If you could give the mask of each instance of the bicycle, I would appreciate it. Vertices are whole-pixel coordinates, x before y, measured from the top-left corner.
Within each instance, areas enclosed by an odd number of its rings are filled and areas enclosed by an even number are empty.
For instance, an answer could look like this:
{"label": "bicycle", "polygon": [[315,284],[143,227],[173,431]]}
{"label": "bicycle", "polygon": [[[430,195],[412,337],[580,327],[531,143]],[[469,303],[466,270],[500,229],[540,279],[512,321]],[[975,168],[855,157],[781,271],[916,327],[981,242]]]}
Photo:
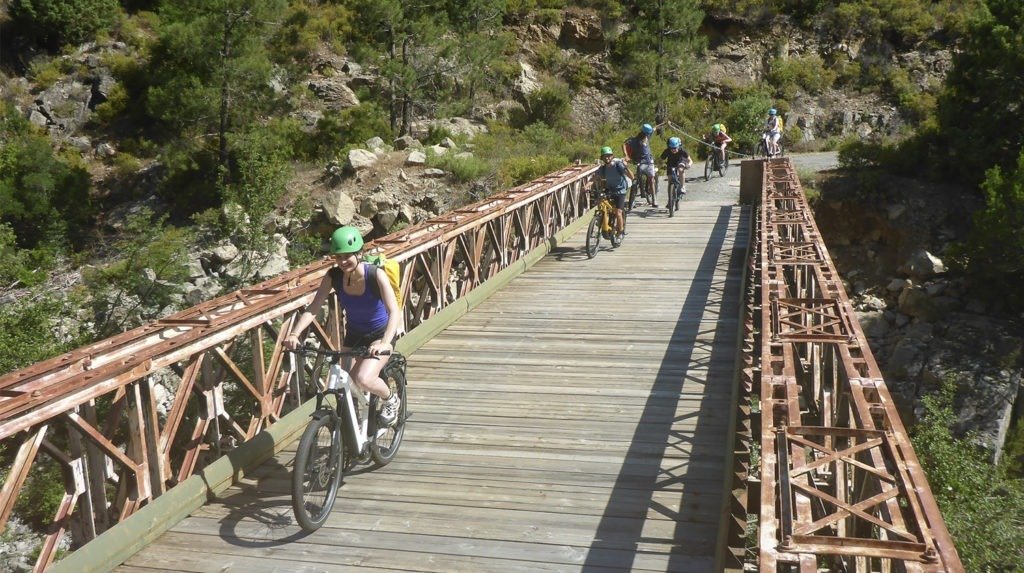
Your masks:
{"label": "bicycle", "polygon": [[704,177],[705,181],[709,181],[713,172],[718,171],[720,177],[724,177],[728,169],[729,163],[727,154],[726,153],[724,159],[719,156],[724,154],[721,149],[715,145],[711,150],[705,162],[704,171]]}
{"label": "bicycle", "polygon": [[[625,211],[630,212],[634,208],[638,189],[641,198],[647,200],[649,204],[656,204],[655,198],[657,191],[656,185],[654,191],[655,196],[651,196],[647,185],[650,176],[642,170],[641,166],[638,164],[637,169],[636,179],[630,188]],[[655,179],[655,185],[657,184]]]}
{"label": "bicycle", "polygon": [[668,203],[669,217],[673,217],[675,211],[679,210],[679,202],[682,195],[686,193],[685,186],[685,172],[687,167],[680,166],[669,169],[668,178]]}
{"label": "bicycle", "polygon": [[[317,357],[311,371],[318,382],[315,408],[298,444],[292,478],[292,504],[297,523],[306,531],[314,531],[325,523],[333,506],[345,471],[371,460],[379,467],[388,464],[397,453],[404,435],[405,423],[408,417],[406,389],[406,358],[398,352],[392,352],[380,375],[393,392],[397,392],[401,402],[395,421],[388,425],[378,420],[383,400],[360,389],[353,389],[354,383],[346,369],[339,364],[342,357],[369,357],[366,347],[339,351],[308,346],[293,351],[292,358],[301,357],[292,369],[296,374],[299,388],[303,388],[307,357]],[[319,385],[324,365],[330,363],[323,385]]]}
{"label": "bicycle", "polygon": [[594,258],[597,253],[599,244],[602,238],[609,239],[614,247],[620,246],[623,239],[624,233],[616,233],[612,227],[616,209],[610,199],[607,192],[595,192],[594,195],[598,195],[595,199],[597,204],[594,215],[588,227],[585,247],[588,258]]}
{"label": "bicycle", "polygon": [[758,143],[754,153],[755,157],[763,159],[770,159],[774,156],[780,157],[784,156],[784,150],[781,137],[777,145],[778,149],[778,153],[769,153],[771,146],[771,134],[767,131],[762,134],[761,140]]}

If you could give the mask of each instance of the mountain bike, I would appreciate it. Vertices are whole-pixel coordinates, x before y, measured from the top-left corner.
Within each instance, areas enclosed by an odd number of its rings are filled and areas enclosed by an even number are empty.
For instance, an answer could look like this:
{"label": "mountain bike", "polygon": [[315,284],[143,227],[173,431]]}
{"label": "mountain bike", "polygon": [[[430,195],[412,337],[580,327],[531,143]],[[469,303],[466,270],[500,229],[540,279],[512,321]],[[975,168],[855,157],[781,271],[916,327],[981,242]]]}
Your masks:
{"label": "mountain bike", "polygon": [[[379,419],[383,400],[355,386],[347,370],[340,365],[341,359],[353,357],[368,358],[368,349],[336,350],[304,346],[292,352],[293,370],[296,374],[299,388],[304,388],[308,357],[315,358],[311,378],[317,382],[316,405],[309,422],[300,439],[296,453],[292,481],[292,504],[297,523],[306,531],[314,531],[325,523],[333,506],[345,471],[371,460],[378,466],[386,465],[394,458],[401,444],[408,415],[406,388],[406,359],[401,353],[392,352],[380,375],[393,392],[397,392],[401,402],[396,419],[389,425]],[[323,371],[326,365],[326,378]]]}
{"label": "mountain bike", "polygon": [[685,186],[685,172],[688,167],[680,166],[669,169],[668,178],[668,195],[667,199],[668,203],[669,217],[673,217],[675,211],[679,210],[679,202],[682,195],[686,193]]}
{"label": "mountain bike", "polygon": [[647,183],[650,178],[648,174],[644,173],[639,164],[638,166],[635,180],[630,188],[625,211],[630,212],[634,208],[636,199],[638,194],[650,204],[656,204],[655,198],[657,193],[656,180],[654,190],[655,196],[650,196]]}
{"label": "mountain bike", "polygon": [[778,149],[778,153],[773,154],[769,153],[771,146],[771,134],[767,131],[762,134],[761,140],[758,143],[754,155],[755,157],[763,159],[770,159],[774,156],[780,157],[784,156],[784,150],[781,137],[777,145]]}
{"label": "mountain bike", "polygon": [[596,202],[595,213],[588,227],[585,247],[588,258],[595,258],[602,238],[610,240],[613,247],[618,247],[622,242],[624,233],[616,233],[613,227],[613,223],[616,209],[607,192],[599,192],[595,190]]}
{"label": "mountain bike", "polygon": [[727,154],[726,153],[724,159],[719,156],[723,154],[721,149],[715,146],[711,150],[705,162],[704,171],[704,177],[705,181],[709,181],[713,172],[718,170],[719,176],[724,177],[728,169],[729,163]]}

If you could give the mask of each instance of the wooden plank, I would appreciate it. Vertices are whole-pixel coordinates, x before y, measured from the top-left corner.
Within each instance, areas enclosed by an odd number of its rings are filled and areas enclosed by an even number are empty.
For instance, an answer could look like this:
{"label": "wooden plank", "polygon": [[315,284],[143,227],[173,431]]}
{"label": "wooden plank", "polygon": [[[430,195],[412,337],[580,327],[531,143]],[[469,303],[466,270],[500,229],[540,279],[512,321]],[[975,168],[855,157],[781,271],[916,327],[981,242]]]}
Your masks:
{"label": "wooden plank", "polygon": [[416,351],[409,359],[409,408],[413,412],[399,456],[384,469],[361,468],[347,476],[332,514],[319,532],[303,535],[291,516],[290,485],[294,443],[131,559],[118,571],[251,571],[483,571],[659,571],[712,571],[725,479],[726,434],[734,376],[740,273],[743,268],[739,208],[710,202],[694,202],[670,220],[661,212],[630,219],[630,235],[619,250],[603,250],[593,260],[581,255],[581,233]]}

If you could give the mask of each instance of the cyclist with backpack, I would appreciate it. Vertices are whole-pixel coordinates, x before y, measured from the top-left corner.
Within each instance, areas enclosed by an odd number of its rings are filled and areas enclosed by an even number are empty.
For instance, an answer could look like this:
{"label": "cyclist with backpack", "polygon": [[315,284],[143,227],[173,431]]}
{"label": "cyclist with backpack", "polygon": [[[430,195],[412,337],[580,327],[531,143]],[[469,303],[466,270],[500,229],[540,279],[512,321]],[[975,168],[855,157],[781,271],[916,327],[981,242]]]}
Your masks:
{"label": "cyclist with backpack", "polygon": [[601,159],[602,163],[597,172],[598,177],[603,181],[605,192],[615,207],[615,232],[625,235],[624,210],[627,190],[633,175],[628,166],[624,160],[614,158],[612,147],[604,146],[601,150]]}
{"label": "cyclist with backpack", "polygon": [[764,130],[767,138],[771,144],[770,155],[778,155],[779,151],[779,141],[781,137],[783,129],[783,120],[775,108],[768,109],[768,117],[766,121]]}
{"label": "cyclist with backpack", "polygon": [[387,362],[387,358],[381,356],[392,351],[401,321],[401,315],[396,294],[384,270],[363,260],[361,256],[364,240],[356,227],[346,226],[337,229],[331,236],[330,251],[335,263],[322,280],[311,303],[301,313],[283,342],[285,348],[292,350],[300,346],[299,334],[305,331],[332,291],[336,294],[340,308],[344,308],[346,317],[344,347],[367,347],[368,358],[354,358],[349,372],[356,384],[384,401],[381,413],[382,420],[388,425],[396,419],[400,404],[399,398],[380,377],[380,372]]}
{"label": "cyclist with backpack", "polygon": [[713,151],[717,153],[717,164],[720,165],[725,161],[727,144],[732,141],[731,137],[727,134],[725,125],[721,123],[716,123],[711,126],[710,134],[707,139],[713,148]]}
{"label": "cyclist with backpack", "polygon": [[657,171],[650,145],[650,136],[654,133],[654,129],[650,124],[644,123],[638,133],[624,142],[623,149],[625,157],[637,165],[637,174],[643,173],[647,175],[645,192],[647,196],[648,204],[657,208],[656,198],[657,190]]}
{"label": "cyclist with backpack", "polygon": [[687,151],[682,148],[680,137],[670,137],[668,141],[668,147],[660,154],[660,159],[665,161],[670,184],[675,183],[678,187],[680,196],[686,193],[685,184],[685,177],[681,177],[681,172],[692,166],[692,160]]}

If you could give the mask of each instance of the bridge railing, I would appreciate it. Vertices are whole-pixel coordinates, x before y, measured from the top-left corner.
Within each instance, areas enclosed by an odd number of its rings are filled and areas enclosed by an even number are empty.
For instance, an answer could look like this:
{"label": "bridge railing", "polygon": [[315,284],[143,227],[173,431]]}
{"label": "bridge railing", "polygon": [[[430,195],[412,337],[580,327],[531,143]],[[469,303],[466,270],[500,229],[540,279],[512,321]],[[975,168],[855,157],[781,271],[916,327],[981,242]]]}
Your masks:
{"label": "bridge railing", "polygon": [[[35,569],[47,569],[70,532],[71,549],[80,547],[187,479],[208,464],[275,423],[298,404],[282,346],[283,335],[310,299],[332,262],[329,257],[267,281],[206,302],[138,328],[0,377],[0,454],[10,461],[0,493],[0,531],[31,502],[22,494],[29,482],[46,482],[64,493],[46,531]],[[422,222],[372,242],[367,249],[380,251],[400,263],[407,339],[416,338],[417,328],[504,270],[509,269],[587,213],[595,166],[571,166],[487,199]],[[335,345],[341,338],[341,322],[333,305],[314,320],[311,331],[322,340]]]}
{"label": "bridge railing", "polygon": [[760,196],[749,269],[742,383],[754,408],[740,407],[736,466],[742,478],[752,477],[746,503],[738,499],[735,525],[746,526],[748,515],[756,517],[756,560],[762,573],[835,571],[854,572],[963,572],[963,567],[911,443],[819,231],[791,162],[783,158],[760,162],[744,162],[744,178],[760,176]]}

